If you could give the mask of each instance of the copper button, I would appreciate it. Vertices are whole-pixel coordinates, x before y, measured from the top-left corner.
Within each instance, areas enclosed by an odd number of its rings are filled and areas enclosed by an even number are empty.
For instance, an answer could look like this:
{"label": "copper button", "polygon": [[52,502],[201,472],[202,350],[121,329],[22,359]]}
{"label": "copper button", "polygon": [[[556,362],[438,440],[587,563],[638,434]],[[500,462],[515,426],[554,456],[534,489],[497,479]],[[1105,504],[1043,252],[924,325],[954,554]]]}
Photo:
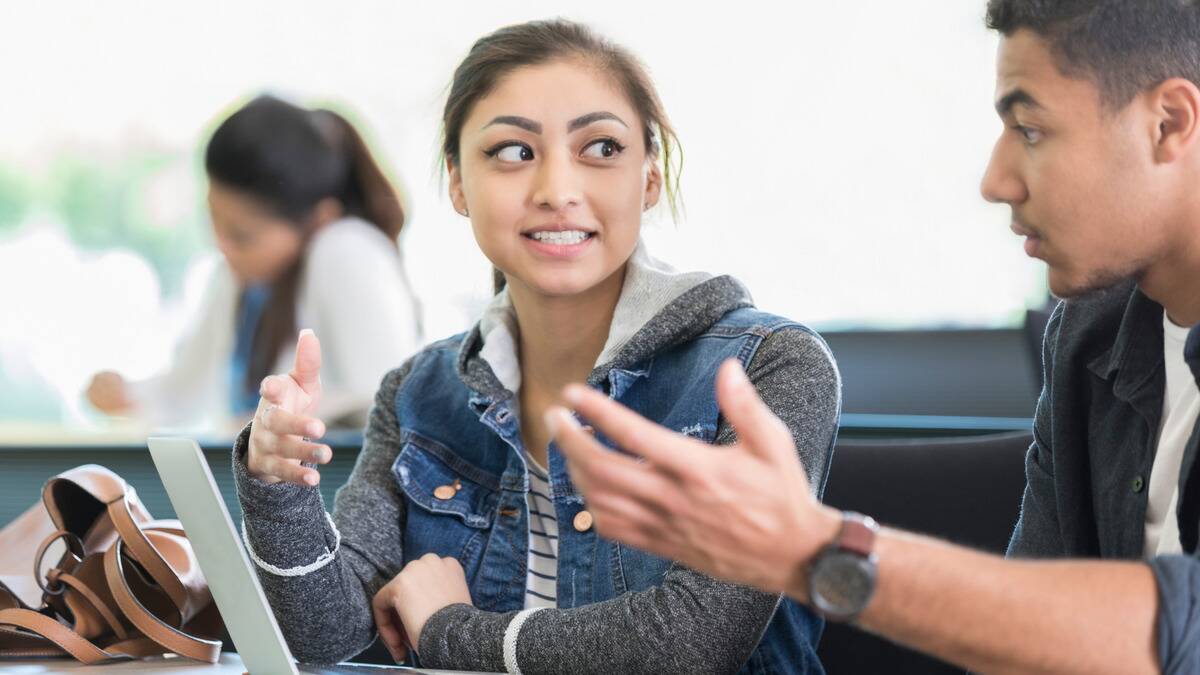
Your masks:
{"label": "copper button", "polygon": [[591,513],[585,510],[579,512],[575,517],[573,521],[573,525],[576,530],[580,532],[586,532],[593,526],[594,519]]}
{"label": "copper button", "polygon": [[454,497],[457,491],[453,485],[443,485],[436,488],[433,494],[436,499],[445,501]]}

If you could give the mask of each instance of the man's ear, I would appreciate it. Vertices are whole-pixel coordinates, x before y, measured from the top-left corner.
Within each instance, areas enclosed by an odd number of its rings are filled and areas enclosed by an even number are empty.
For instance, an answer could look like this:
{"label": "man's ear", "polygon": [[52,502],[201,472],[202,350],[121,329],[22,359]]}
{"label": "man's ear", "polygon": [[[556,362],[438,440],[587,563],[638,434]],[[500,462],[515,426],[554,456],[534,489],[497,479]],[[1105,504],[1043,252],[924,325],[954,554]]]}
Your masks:
{"label": "man's ear", "polygon": [[1157,125],[1155,133],[1155,159],[1161,163],[1175,162],[1195,151],[1200,135],[1200,88],[1185,78],[1172,78],[1160,84],[1149,93],[1153,118]]}

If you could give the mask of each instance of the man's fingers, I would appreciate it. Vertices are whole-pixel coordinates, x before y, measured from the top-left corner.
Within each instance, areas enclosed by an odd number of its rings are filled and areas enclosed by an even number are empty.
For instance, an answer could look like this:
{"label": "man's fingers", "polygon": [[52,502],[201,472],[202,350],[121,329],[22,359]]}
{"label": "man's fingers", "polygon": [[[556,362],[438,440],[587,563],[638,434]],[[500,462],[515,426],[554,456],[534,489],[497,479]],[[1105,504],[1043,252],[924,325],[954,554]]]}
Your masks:
{"label": "man's fingers", "polygon": [[605,497],[603,501],[592,501],[588,503],[588,510],[594,517],[595,526],[599,534],[608,539],[619,541],[644,551],[660,554],[666,541],[661,535],[671,525],[663,514],[647,507],[638,501],[617,493],[611,493]]}
{"label": "man's fingers", "polygon": [[300,331],[297,342],[296,354],[293,368],[290,375],[309,396],[315,396],[319,390],[320,384],[321,353],[319,340],[311,329],[305,329]]}
{"label": "man's fingers", "polygon": [[689,463],[695,461],[695,448],[689,447],[696,442],[649,421],[591,388],[573,384],[565,388],[563,394],[565,400],[606,436],[616,442],[622,449],[646,459],[673,472],[685,469]]}
{"label": "man's fingers", "polygon": [[664,475],[663,470],[651,464],[638,462],[609,451],[600,450],[606,454],[595,461],[578,463],[568,457],[568,465],[571,477],[583,493],[590,507],[601,505],[615,499],[631,500],[647,510],[666,515],[671,513],[677,493],[676,482]]}
{"label": "man's fingers", "polygon": [[795,454],[794,442],[786,426],[762,401],[737,360],[729,358],[719,369],[716,386],[719,406],[726,420],[733,426],[742,444],[757,456],[774,461],[785,459],[794,462]]}
{"label": "man's fingers", "polygon": [[601,444],[590,434],[581,427],[566,409],[558,406],[553,406],[546,411],[545,424],[564,455],[582,470],[598,463],[611,462],[620,466],[638,467],[642,464],[636,460],[613,452]]}
{"label": "man's fingers", "polygon": [[291,435],[315,438],[321,438],[325,432],[324,423],[315,418],[296,414],[276,405],[271,405],[264,409],[260,416],[260,422],[265,430],[278,435]]}

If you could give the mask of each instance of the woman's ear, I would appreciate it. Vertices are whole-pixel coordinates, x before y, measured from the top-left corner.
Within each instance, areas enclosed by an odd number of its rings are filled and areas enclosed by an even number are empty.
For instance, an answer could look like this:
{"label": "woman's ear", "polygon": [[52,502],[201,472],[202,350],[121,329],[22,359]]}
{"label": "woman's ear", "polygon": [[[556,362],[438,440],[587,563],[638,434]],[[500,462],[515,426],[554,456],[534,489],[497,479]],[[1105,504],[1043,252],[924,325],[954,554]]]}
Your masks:
{"label": "woman's ear", "polygon": [[468,215],[467,201],[463,189],[461,170],[458,165],[453,159],[448,157],[446,160],[446,168],[449,179],[448,184],[448,192],[455,211],[464,216]]}
{"label": "woman's ear", "polygon": [[643,211],[646,211],[656,206],[660,198],[663,186],[663,174],[657,162],[650,162],[650,166],[647,174],[645,190],[643,200]]}

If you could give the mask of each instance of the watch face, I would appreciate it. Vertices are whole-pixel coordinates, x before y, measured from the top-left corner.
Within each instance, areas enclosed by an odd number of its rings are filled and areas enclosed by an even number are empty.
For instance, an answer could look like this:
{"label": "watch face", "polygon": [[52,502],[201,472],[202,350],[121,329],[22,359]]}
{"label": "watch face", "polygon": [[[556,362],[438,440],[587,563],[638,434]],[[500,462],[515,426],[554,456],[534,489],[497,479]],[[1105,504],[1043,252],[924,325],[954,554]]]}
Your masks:
{"label": "watch face", "polygon": [[840,550],[833,550],[822,555],[812,567],[810,581],[810,593],[813,604],[821,613],[834,620],[846,620],[855,616],[863,610],[874,591],[877,570],[874,561],[857,554]]}

